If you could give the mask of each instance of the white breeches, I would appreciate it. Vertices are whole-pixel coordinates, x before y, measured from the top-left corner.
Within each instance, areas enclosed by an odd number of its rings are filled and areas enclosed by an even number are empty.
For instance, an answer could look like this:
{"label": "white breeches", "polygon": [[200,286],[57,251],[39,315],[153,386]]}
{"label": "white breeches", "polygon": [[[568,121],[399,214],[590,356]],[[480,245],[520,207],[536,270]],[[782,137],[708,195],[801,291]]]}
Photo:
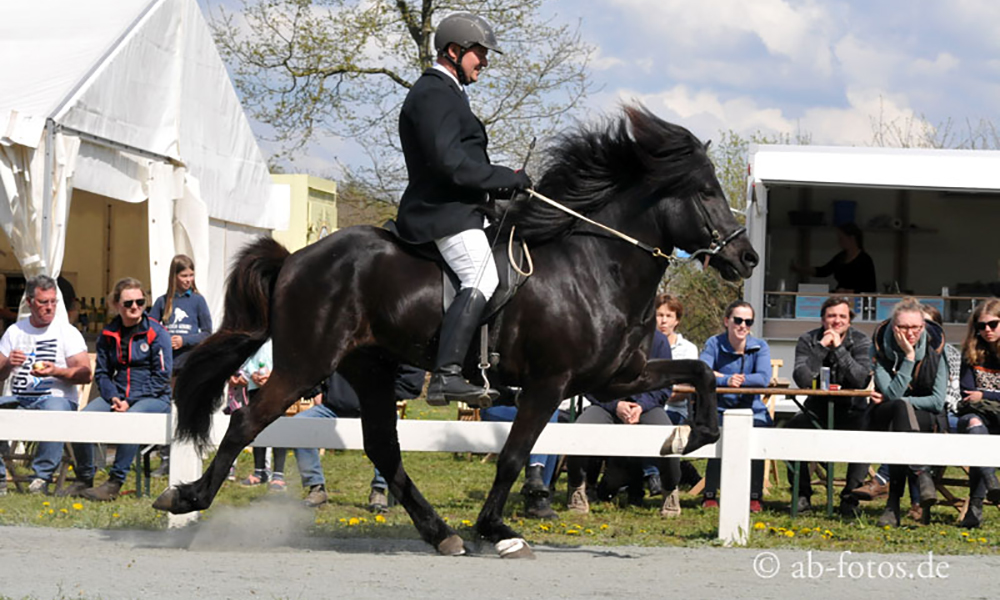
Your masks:
{"label": "white breeches", "polygon": [[488,302],[499,284],[497,270],[485,232],[479,229],[469,229],[434,241],[445,261],[458,277],[461,283],[461,289],[474,288],[478,289]]}

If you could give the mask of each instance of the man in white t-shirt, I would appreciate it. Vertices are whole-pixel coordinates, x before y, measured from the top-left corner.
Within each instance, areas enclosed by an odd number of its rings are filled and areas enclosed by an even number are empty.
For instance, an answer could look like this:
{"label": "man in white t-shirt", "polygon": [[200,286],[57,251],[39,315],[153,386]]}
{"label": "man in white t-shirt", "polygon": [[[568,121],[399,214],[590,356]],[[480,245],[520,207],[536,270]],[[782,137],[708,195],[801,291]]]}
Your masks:
{"label": "man in white t-shirt", "polygon": [[[64,319],[55,320],[57,301],[57,282],[44,274],[27,279],[25,292],[31,315],[11,325],[0,339],[0,381],[10,378],[11,395],[0,398],[0,406],[24,409],[76,411],[78,404],[77,384],[87,383],[92,379],[86,344],[81,333]],[[29,486],[29,493],[45,493],[62,456],[63,442],[41,442],[32,465],[34,477]],[[6,470],[0,460],[0,486],[5,492]]]}

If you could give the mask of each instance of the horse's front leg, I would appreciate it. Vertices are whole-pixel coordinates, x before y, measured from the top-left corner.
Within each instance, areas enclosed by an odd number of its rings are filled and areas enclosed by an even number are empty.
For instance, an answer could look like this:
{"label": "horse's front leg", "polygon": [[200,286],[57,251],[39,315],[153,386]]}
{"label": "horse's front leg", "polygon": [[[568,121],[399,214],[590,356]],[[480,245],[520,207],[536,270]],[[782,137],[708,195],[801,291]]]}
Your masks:
{"label": "horse's front leg", "polygon": [[670,438],[664,446],[665,453],[680,453],[687,454],[718,440],[719,434],[715,376],[711,369],[701,360],[667,360],[657,359],[646,362],[639,376],[628,381],[612,381],[600,390],[592,393],[597,399],[603,401],[622,398],[645,392],[664,388],[677,383],[687,383],[695,386],[697,397],[692,403],[693,414],[689,420],[689,430],[682,426],[676,429],[676,436]]}
{"label": "horse's front leg", "polygon": [[531,449],[559,403],[561,388],[555,390],[552,386],[540,388],[536,386],[532,389],[526,389],[520,400],[518,411],[505,444],[498,458],[495,480],[477,520],[475,528],[479,535],[493,544],[502,558],[535,558],[528,543],[503,521],[503,510],[511,489],[524,466]]}
{"label": "horse's front leg", "polygon": [[174,514],[179,514],[208,509],[228,475],[230,468],[242,450],[257,437],[259,433],[281,415],[302,392],[280,373],[275,371],[252,404],[233,413],[227,430],[215,456],[201,478],[196,481],[169,488],[160,495],[153,504],[154,509],[168,511]]}

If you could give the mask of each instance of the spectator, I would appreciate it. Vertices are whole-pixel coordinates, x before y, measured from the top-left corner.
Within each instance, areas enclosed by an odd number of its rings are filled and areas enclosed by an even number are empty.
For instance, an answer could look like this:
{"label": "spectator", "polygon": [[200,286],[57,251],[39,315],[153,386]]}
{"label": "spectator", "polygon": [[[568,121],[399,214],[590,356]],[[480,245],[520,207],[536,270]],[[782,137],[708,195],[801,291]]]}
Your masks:
{"label": "spectator", "polygon": [[[657,297],[655,314],[657,328],[669,341],[673,360],[699,360],[699,353],[696,345],[687,340],[676,330],[683,316],[684,310],[683,304],[675,297],[669,294],[661,294]],[[678,487],[682,479],[682,465],[680,458],[674,456],[666,459],[667,467],[665,485],[660,479],[660,475],[652,465],[644,473],[647,488],[651,496],[661,493],[665,495],[663,510],[671,516],[679,516],[681,512]],[[667,399],[664,408],[670,421],[674,426],[686,423],[688,415],[689,394],[672,393]],[[696,481],[700,479],[696,469],[688,460],[682,464],[696,472],[688,477]]]}
{"label": "spectator", "polygon": [[[912,298],[904,298],[894,308],[891,318],[878,326],[872,338],[875,390],[871,397],[870,428],[881,431],[924,432],[941,431],[947,428],[945,410],[948,374],[947,363],[944,354],[944,336],[942,328],[932,321],[925,321],[920,303]],[[885,511],[879,521],[879,526],[898,526],[900,519],[900,500],[906,483],[907,467],[902,465],[890,465],[889,495]],[[922,509],[926,512],[936,501],[936,492],[929,465],[913,465],[908,468],[916,475]]]}
{"label": "spectator", "polygon": [[204,297],[199,293],[195,281],[194,261],[186,255],[178,254],[171,261],[167,293],[156,300],[149,314],[150,318],[162,324],[170,334],[170,346],[172,350],[174,370],[178,371],[182,368],[191,349],[211,334],[212,328],[211,315]]}
{"label": "spectator", "polygon": [[[771,378],[770,350],[766,341],[753,337],[750,332],[754,321],[754,310],[748,302],[734,301],[726,308],[724,322],[726,331],[708,339],[700,357],[715,373],[717,387],[768,387]],[[721,424],[725,410],[731,408],[749,408],[753,410],[754,427],[772,427],[774,422],[758,394],[722,394],[717,398]],[[706,473],[706,483],[702,506],[706,508],[718,507],[717,494],[719,485],[721,465],[719,459],[709,459]],[[763,460],[754,460],[751,469],[751,487],[750,512],[760,512],[763,483]]]}
{"label": "spectator", "polygon": [[[978,304],[969,320],[967,336],[963,345],[960,382],[962,398],[957,410],[961,416],[958,425],[958,432],[982,435],[1000,433],[1000,299],[994,298]],[[981,525],[983,513],[982,507],[984,498],[995,504],[1000,504],[1000,487],[993,467],[973,467],[970,471],[970,497],[967,511],[959,526],[966,528],[977,528]]]}
{"label": "spectator", "polygon": [[[272,342],[269,338],[255,353],[246,360],[237,373],[230,377],[229,383],[231,387],[245,387],[249,403],[253,403],[259,389],[265,385],[273,368]],[[288,448],[272,448],[272,472],[268,473],[266,461],[267,448],[254,446],[252,450],[254,461],[254,472],[240,483],[245,486],[252,486],[268,484],[271,491],[282,492],[286,491],[287,487],[284,475],[284,468],[288,452]]]}
{"label": "spectator", "polygon": [[874,263],[871,257],[863,248],[863,232],[854,222],[836,226],[838,244],[842,250],[823,266],[817,267],[801,266],[793,262],[792,269],[805,276],[826,277],[832,275],[836,281],[835,292],[844,293],[877,293],[877,284]]}
{"label": "spectator", "polygon": [[[356,392],[344,378],[335,372],[323,383],[321,392],[322,402],[299,414],[294,418],[359,418],[361,413],[360,400]],[[328,498],[318,449],[306,448],[296,448],[295,453],[304,489],[309,490],[303,504],[310,507],[316,507],[326,503]],[[406,365],[400,365],[395,382],[395,394],[397,401],[416,398],[422,393],[425,376],[425,371]],[[388,507],[387,482],[379,471],[375,469],[368,501],[368,509],[373,512],[384,512]]]}
{"label": "spectator", "polygon": [[[0,339],[0,381],[11,377],[11,397],[0,398],[0,404],[16,404],[18,409],[53,411],[76,411],[78,404],[77,384],[90,382],[91,373],[86,344],[80,332],[64,320],[56,320],[57,296],[56,281],[44,274],[27,279],[25,293],[30,313],[28,318],[17,321],[9,327]],[[30,493],[46,493],[63,454],[63,442],[40,442],[32,465],[33,477],[28,487]],[[0,459],[0,492],[6,491],[6,468]]]}
{"label": "spectator", "polygon": [[[97,342],[97,355],[95,380],[101,394],[85,407],[84,412],[143,413],[169,413],[171,392],[170,379],[172,363],[169,335],[160,324],[146,316],[144,308],[146,302],[141,282],[133,278],[123,278],[117,282],[112,293],[110,305],[118,314],[103,330]],[[95,471],[93,459],[94,444],[73,444],[77,460],[77,482],[67,490],[67,494],[80,496],[95,501],[109,501],[117,498],[139,447],[137,444],[122,444],[118,446],[108,480],[99,487],[92,487]]]}
{"label": "spectator", "polygon": [[[531,518],[544,519],[554,519],[559,516],[551,507],[551,483],[558,461],[558,455],[548,455],[530,454],[525,469],[525,483],[521,491],[525,504],[525,515]],[[482,421],[513,422],[517,414],[516,394],[502,394],[492,406],[480,409],[480,417]],[[558,421],[558,409],[549,418],[550,424]]]}
{"label": "spectator", "polygon": [[[830,383],[839,385],[846,389],[865,389],[871,380],[870,342],[867,335],[851,326],[854,315],[850,307],[851,302],[847,297],[834,296],[827,299],[821,307],[821,327],[802,334],[797,340],[793,378],[798,388],[814,388],[822,367],[830,368]],[[849,398],[828,399],[819,397],[810,397],[806,400],[803,411],[794,416],[787,424],[788,428],[810,429],[817,423],[827,426],[828,406],[833,402],[833,429],[859,431],[866,429],[867,397],[856,396]],[[859,501],[851,492],[864,482],[869,465],[852,463],[848,467],[846,484],[841,493],[841,515],[852,517],[856,515]],[[811,483],[807,472],[800,476],[797,512],[811,511]],[[788,482],[793,482],[793,471],[789,465]]]}
{"label": "spectator", "polygon": [[[626,399],[614,400],[607,402],[597,402],[594,398],[590,398],[592,404],[577,418],[576,423],[602,424],[610,424],[614,423],[632,425],[636,424],[669,425],[670,422],[662,405],[670,394],[669,388],[640,394]],[[581,456],[572,456],[567,459],[568,483],[568,509],[574,512],[585,514],[589,512],[589,504],[586,481],[588,473],[593,474],[600,462],[600,458]],[[649,355],[650,359],[671,359],[669,339],[657,330],[653,332],[654,337]],[[650,462],[655,462],[661,470],[667,469],[666,460],[661,458],[639,459],[643,467]],[[661,510],[662,516],[677,516],[671,513]]]}

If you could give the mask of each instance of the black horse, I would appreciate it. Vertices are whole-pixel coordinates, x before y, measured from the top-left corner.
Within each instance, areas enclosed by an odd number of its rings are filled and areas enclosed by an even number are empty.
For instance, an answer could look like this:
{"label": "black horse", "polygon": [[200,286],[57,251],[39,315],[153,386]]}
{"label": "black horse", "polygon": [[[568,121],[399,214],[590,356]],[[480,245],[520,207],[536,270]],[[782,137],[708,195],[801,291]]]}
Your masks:
{"label": "black horse", "polygon": [[[337,369],[361,396],[365,451],[387,479],[392,493],[407,510],[422,538],[443,554],[463,554],[464,542],[435,512],[403,470],[396,428],[393,377],[400,362],[427,367],[433,363],[442,311],[441,271],[438,264],[418,257],[385,231],[371,226],[345,229],[291,255],[277,243],[263,238],[242,251],[227,285],[224,319],[220,330],[192,351],[188,365],[176,381],[177,435],[204,444],[227,377],[270,336],[273,340],[274,371],[254,404],[235,413],[214,460],[200,480],[166,490],[153,506],[179,514],[209,507],[238,453],[310,387]],[[601,399],[618,398],[680,382],[692,383],[700,393],[685,453],[718,439],[714,376],[700,360],[646,361],[654,327],[654,297],[668,263],[664,259],[536,201],[515,204],[506,219],[531,246],[536,271],[502,312],[496,349],[502,357],[492,381],[523,388],[518,414],[499,458],[495,480],[475,526],[478,534],[495,545],[501,556],[528,557],[532,551],[502,519],[503,506],[532,446],[560,400],[586,391]],[[726,202],[704,144],[683,127],[664,122],[642,107],[625,107],[624,116],[593,129],[582,129],[564,136],[551,150],[537,190],[598,221],[669,254],[675,246],[691,252],[712,248],[708,263],[730,281],[749,276],[759,259]],[[470,356],[467,375],[474,375],[475,360]]]}

